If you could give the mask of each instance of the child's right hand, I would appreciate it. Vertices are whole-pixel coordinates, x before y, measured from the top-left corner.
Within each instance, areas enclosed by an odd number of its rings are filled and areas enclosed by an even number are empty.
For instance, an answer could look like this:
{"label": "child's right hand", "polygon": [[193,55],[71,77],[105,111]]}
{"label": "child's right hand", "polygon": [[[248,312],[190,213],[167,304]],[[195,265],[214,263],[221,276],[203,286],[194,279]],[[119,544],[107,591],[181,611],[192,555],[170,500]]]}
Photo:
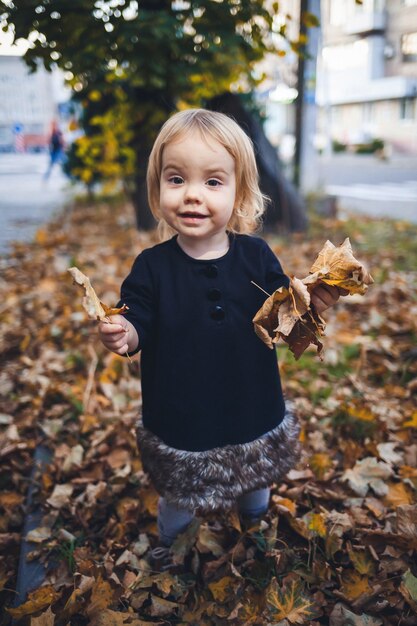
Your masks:
{"label": "child's right hand", "polygon": [[102,342],[107,349],[120,355],[124,355],[129,352],[133,352],[136,348],[138,344],[138,336],[135,328],[130,322],[121,315],[114,315],[110,317],[111,323],[100,322],[98,327],[99,337]]}

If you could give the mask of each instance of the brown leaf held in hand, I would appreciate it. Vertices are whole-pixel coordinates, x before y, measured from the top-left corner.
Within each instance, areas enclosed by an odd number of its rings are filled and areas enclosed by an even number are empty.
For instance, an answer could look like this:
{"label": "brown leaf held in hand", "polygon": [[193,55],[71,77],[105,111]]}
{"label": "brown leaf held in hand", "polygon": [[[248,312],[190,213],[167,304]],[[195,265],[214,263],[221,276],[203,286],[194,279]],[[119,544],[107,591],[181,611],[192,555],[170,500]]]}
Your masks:
{"label": "brown leaf held in hand", "polygon": [[336,247],[329,241],[326,242],[312,266],[310,272],[309,276],[303,279],[303,283],[309,286],[310,290],[320,281],[330,285],[334,285],[340,288],[346,289],[351,294],[358,293],[362,295],[366,292],[368,286],[374,282],[371,276],[364,266],[353,256],[352,248],[349,238],[346,238],[340,246]]}
{"label": "brown leaf held in hand", "polygon": [[344,289],[350,294],[358,293],[364,294],[369,285],[373,283],[373,279],[364,267],[353,255],[350,242],[348,238],[337,248],[329,241],[324,245],[312,267],[309,276],[301,280],[297,278],[291,278],[289,288],[282,287],[275,291],[264,303],[253,319],[255,331],[258,336],[271,350],[280,338],[286,342],[297,360],[310,344],[316,344],[319,355],[324,347],[319,338],[324,334],[325,322],[311,305],[310,292],[320,283],[324,283]]}
{"label": "brown leaf held in hand", "polygon": [[90,318],[92,319],[105,321],[106,317],[118,314],[123,314],[129,309],[125,304],[120,308],[113,308],[109,307],[100,301],[91,285],[89,278],[85,275],[76,267],[72,267],[67,270],[72,276],[75,283],[83,287],[85,291],[85,295],[82,301],[83,306]]}

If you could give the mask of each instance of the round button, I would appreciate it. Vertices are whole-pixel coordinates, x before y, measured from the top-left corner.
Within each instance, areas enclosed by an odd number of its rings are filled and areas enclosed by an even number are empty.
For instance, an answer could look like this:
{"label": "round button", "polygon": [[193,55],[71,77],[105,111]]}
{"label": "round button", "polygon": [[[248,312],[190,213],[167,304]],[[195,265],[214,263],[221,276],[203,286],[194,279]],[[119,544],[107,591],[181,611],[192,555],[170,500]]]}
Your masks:
{"label": "round button", "polygon": [[216,321],[220,321],[224,319],[225,317],[225,313],[224,309],[220,306],[216,306],[211,312],[210,314],[211,318],[215,320]]}
{"label": "round button", "polygon": [[207,293],[207,296],[210,301],[216,301],[220,300],[221,296],[221,292],[219,289],[215,288],[210,288]]}
{"label": "round button", "polygon": [[218,276],[218,267],[214,264],[206,266],[206,267],[204,271],[206,276],[210,278],[214,278]]}

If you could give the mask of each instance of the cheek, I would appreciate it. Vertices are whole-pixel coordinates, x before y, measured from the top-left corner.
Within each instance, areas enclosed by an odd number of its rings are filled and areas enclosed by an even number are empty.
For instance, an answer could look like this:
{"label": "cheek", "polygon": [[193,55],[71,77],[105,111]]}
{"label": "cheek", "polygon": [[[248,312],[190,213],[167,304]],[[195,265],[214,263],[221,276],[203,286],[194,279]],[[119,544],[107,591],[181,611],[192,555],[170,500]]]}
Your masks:
{"label": "cheek", "polygon": [[175,200],[175,195],[172,191],[165,188],[161,188],[159,202],[161,207],[168,206],[170,206]]}

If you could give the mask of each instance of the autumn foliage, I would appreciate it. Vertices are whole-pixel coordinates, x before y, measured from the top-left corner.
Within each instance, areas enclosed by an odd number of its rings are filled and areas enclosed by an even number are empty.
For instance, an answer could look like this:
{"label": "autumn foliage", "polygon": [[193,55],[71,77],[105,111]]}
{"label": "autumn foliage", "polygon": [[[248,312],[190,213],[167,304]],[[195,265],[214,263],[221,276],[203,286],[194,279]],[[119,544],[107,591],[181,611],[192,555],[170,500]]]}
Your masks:
{"label": "autumn foliage", "polygon": [[[354,295],[343,298],[326,316],[323,361],[309,348],[296,361],[284,343],[278,349],[286,395],[294,402],[302,422],[303,459],[282,484],[274,486],[269,514],[259,526],[243,530],[235,513],[196,520],[174,546],[175,561],[186,565],[185,575],[152,572],[146,556],[156,541],[156,494],[146,478],[135,446],[134,427],[141,400],[138,356],[132,362],[104,351],[97,338],[96,321],[89,320],[81,304],[81,293],[66,270],[77,265],[90,279],[101,301],[111,304],[117,302],[119,282],[127,273],[135,255],[155,240],[134,230],[128,205],[103,203],[93,206],[81,204],[38,233],[33,245],[17,244],[9,258],[2,260],[1,351],[0,392],[3,399],[0,420],[0,454],[3,471],[0,495],[0,604],[4,607],[0,623],[39,626],[89,625],[96,626],[160,624],[249,625],[411,626],[417,622],[417,576],[415,556],[417,545],[417,406],[417,300],[415,239],[417,230],[402,223],[355,220],[322,222],[306,236],[269,240],[290,275],[305,276],[327,237],[338,246],[349,236],[358,257],[371,267],[375,283],[365,296]],[[42,521],[30,534],[31,557],[51,566],[42,587],[32,591],[24,605],[12,608],[28,483],[35,484],[34,506],[41,507]],[[43,471],[31,475],[34,450],[41,442],[51,450],[51,461]]]}

